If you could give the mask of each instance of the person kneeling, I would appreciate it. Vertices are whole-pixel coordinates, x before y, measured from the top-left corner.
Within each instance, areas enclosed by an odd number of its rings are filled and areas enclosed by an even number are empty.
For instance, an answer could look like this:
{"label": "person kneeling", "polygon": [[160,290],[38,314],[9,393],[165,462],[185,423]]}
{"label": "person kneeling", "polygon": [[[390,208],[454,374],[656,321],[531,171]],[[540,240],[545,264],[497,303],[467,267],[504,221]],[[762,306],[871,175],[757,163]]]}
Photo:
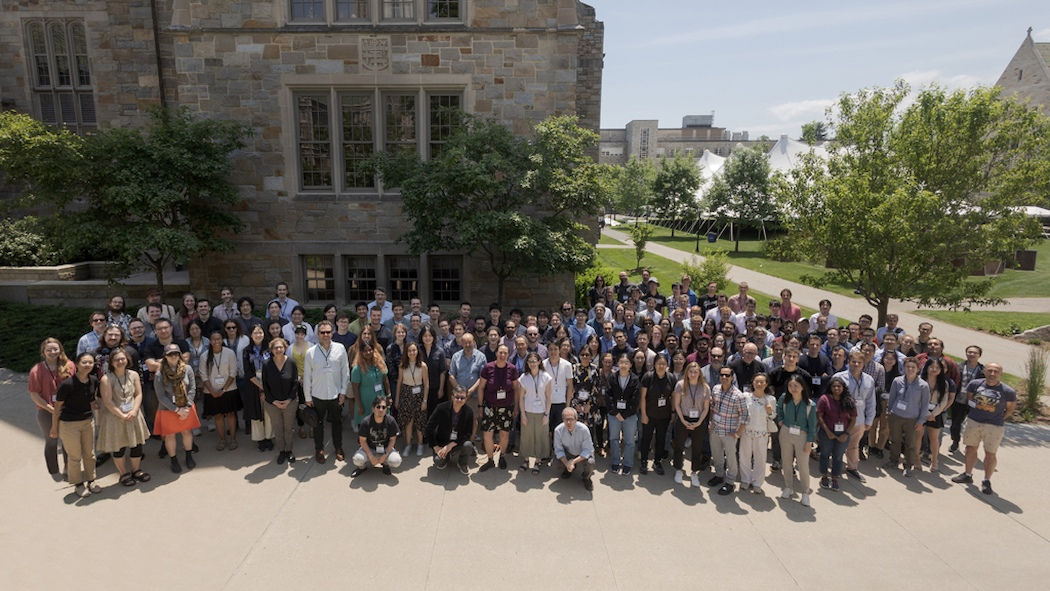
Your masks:
{"label": "person kneeling", "polygon": [[351,477],[357,477],[366,471],[369,466],[381,466],[383,473],[389,475],[392,469],[400,466],[402,458],[394,447],[396,439],[400,432],[396,420],[387,414],[388,405],[388,398],[384,396],[379,396],[372,402],[372,413],[362,421],[358,430],[360,448],[354,455],[352,459],[356,469],[351,473]]}
{"label": "person kneeling", "polygon": [[592,476],[595,465],[593,444],[590,433],[586,425],[578,423],[576,410],[568,406],[562,412],[562,423],[557,426],[554,431],[554,443],[555,457],[562,463],[563,469],[562,478],[568,478],[574,473],[580,474],[583,481],[584,487],[588,492],[593,490]]}
{"label": "person kneeling", "polygon": [[466,405],[467,395],[466,388],[456,385],[450,401],[439,403],[427,423],[425,432],[426,438],[433,450],[434,465],[439,469],[444,469],[453,461],[464,475],[468,473],[470,464],[474,462],[478,453],[469,439],[474,425],[474,411]]}

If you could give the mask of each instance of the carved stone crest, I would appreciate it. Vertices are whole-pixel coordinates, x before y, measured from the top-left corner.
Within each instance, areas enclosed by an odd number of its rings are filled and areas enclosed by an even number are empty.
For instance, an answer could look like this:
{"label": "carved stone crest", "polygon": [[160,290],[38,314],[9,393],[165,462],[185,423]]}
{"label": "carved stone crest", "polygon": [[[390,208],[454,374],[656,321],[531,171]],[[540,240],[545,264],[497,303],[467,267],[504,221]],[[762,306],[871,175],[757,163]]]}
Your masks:
{"label": "carved stone crest", "polygon": [[391,61],[391,56],[390,41],[389,37],[362,37],[360,40],[360,53],[361,65],[366,69],[372,71],[379,71],[388,69]]}

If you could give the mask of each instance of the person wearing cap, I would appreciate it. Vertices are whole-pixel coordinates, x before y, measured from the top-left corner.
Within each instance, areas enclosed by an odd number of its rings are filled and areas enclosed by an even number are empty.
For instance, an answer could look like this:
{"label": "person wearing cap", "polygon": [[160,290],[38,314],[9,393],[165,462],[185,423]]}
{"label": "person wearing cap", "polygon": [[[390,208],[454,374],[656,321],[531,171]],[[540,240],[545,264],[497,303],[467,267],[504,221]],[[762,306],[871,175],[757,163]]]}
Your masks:
{"label": "person wearing cap", "polygon": [[146,295],[147,302],[137,312],[136,317],[145,323],[149,323],[148,308],[148,304],[158,304],[161,308],[161,317],[172,320],[177,316],[175,310],[171,305],[162,303],[162,291],[156,287],[152,287],[147,290]]}
{"label": "person wearing cap", "polygon": [[474,412],[467,404],[467,389],[461,386],[454,387],[451,400],[442,402],[435,408],[426,425],[426,439],[433,451],[434,466],[440,469],[445,469],[449,463],[455,463],[462,474],[467,474],[471,463],[475,461],[477,452],[469,438],[474,426]]}
{"label": "person wearing cap", "polygon": [[176,435],[181,435],[185,458],[186,468],[191,470],[197,465],[192,456],[193,442],[193,430],[201,427],[194,405],[196,392],[195,381],[191,368],[184,360],[179,346],[172,342],[164,347],[163,357],[153,379],[158,406],[154,423],[154,433],[162,437],[167,454],[170,458],[172,472],[179,473],[183,470],[176,456]]}
{"label": "person wearing cap", "polygon": [[391,468],[398,468],[402,462],[402,458],[395,448],[395,444],[400,431],[396,420],[388,414],[389,400],[386,396],[377,396],[372,403],[372,413],[367,416],[361,424],[358,431],[360,449],[353,455],[352,460],[356,468],[351,472],[351,477],[355,478],[367,471],[370,466],[379,466],[385,475],[391,475]]}

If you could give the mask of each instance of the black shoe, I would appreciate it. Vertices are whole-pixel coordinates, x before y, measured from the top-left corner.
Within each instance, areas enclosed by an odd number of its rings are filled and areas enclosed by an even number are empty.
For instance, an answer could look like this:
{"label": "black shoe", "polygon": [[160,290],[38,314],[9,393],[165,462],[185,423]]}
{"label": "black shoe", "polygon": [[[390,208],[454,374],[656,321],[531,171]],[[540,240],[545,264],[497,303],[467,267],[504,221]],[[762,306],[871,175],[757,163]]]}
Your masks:
{"label": "black shoe", "polygon": [[625,475],[630,475],[632,468],[631,466],[623,466],[621,470],[622,474]]}
{"label": "black shoe", "polygon": [[501,469],[507,469],[507,463],[505,459],[504,455],[501,451],[500,456],[498,462],[498,467]]}
{"label": "black shoe", "polygon": [[972,484],[973,480],[972,475],[968,474],[964,472],[957,475],[951,478],[951,481],[955,483],[966,484]]}
{"label": "black shoe", "polygon": [[193,457],[191,452],[185,452],[185,463],[187,470],[191,470],[196,467],[196,463]]}
{"label": "black shoe", "polygon": [[97,454],[95,464],[96,462],[96,467],[100,467],[102,465],[111,458],[111,454],[107,453]]}
{"label": "black shoe", "polygon": [[712,487],[722,485],[725,481],[723,477],[718,476],[714,476],[709,480],[707,484]]}
{"label": "black shoe", "polygon": [[618,464],[611,464],[610,467],[610,472],[615,473],[620,471],[621,466]]}
{"label": "black shoe", "polygon": [[351,478],[355,478],[366,472],[368,468],[366,467],[360,467],[362,468],[357,468],[351,472]]}
{"label": "black shoe", "polygon": [[168,457],[168,453],[166,449],[166,446],[162,443],[158,452],[158,458],[162,459],[166,457]]}
{"label": "black shoe", "polygon": [[875,448],[871,450],[871,454],[876,457],[880,458],[880,459],[884,457],[884,450],[876,448]]}
{"label": "black shoe", "polygon": [[263,452],[266,451],[266,441],[264,440],[260,440],[257,444],[257,448],[259,452]]}
{"label": "black shoe", "polygon": [[775,472],[779,472],[782,468],[781,463],[777,461],[773,461],[771,464],[771,470]]}
{"label": "black shoe", "polygon": [[489,470],[495,467],[495,462],[494,464],[493,460],[489,459],[488,461],[479,468],[479,472],[484,472]]}
{"label": "black shoe", "polygon": [[590,477],[587,477],[583,478],[583,484],[586,491],[593,491],[593,483],[591,478]]}
{"label": "black shoe", "polygon": [[983,480],[981,486],[981,490],[983,494],[988,495],[993,494],[993,490],[991,485],[990,480]]}
{"label": "black shoe", "polygon": [[287,458],[287,452],[282,451],[278,454],[276,462],[279,465],[283,465]]}
{"label": "black shoe", "polygon": [[391,475],[391,468],[386,464],[382,464],[382,468],[381,469],[383,474],[386,475]]}
{"label": "black shoe", "polygon": [[719,487],[718,491],[717,491],[719,495],[724,496],[731,494],[735,489],[735,485],[730,482],[726,482]]}
{"label": "black shoe", "polygon": [[861,483],[865,483],[866,479],[860,474],[858,470],[854,469],[847,469],[847,473],[854,479]]}
{"label": "black shoe", "polygon": [[171,468],[172,472],[177,474],[182,472],[182,468],[177,458],[173,456],[170,460]]}
{"label": "black shoe", "polygon": [[658,475],[664,475],[665,471],[663,467],[661,462],[656,462],[653,467],[654,472]]}
{"label": "black shoe", "polygon": [[643,461],[640,465],[639,472],[640,474],[645,475],[648,473],[648,463],[647,461]]}
{"label": "black shoe", "polygon": [[949,452],[954,452],[958,451],[959,447],[959,442],[957,441],[953,441],[949,448]]}
{"label": "black shoe", "polygon": [[193,453],[197,453],[199,452],[199,448],[197,443],[195,441],[192,446],[191,451]]}
{"label": "black shoe", "polygon": [[560,478],[565,479],[571,477],[571,473],[567,470],[563,470],[560,476]]}

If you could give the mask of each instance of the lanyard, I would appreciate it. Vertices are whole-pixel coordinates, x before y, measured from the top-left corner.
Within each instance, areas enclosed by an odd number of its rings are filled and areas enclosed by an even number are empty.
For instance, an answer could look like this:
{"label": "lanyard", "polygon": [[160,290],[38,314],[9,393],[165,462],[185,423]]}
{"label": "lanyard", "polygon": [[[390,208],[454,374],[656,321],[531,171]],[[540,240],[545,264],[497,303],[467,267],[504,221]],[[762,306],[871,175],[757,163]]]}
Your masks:
{"label": "lanyard", "polygon": [[692,405],[694,410],[700,410],[698,400],[697,402],[697,397],[699,393],[699,385],[694,386],[687,383],[687,389],[688,389]]}
{"label": "lanyard", "polygon": [[332,351],[330,347],[327,351],[322,347],[319,344],[317,348],[321,351],[325,361],[325,367],[328,368],[330,367],[330,356]]}

